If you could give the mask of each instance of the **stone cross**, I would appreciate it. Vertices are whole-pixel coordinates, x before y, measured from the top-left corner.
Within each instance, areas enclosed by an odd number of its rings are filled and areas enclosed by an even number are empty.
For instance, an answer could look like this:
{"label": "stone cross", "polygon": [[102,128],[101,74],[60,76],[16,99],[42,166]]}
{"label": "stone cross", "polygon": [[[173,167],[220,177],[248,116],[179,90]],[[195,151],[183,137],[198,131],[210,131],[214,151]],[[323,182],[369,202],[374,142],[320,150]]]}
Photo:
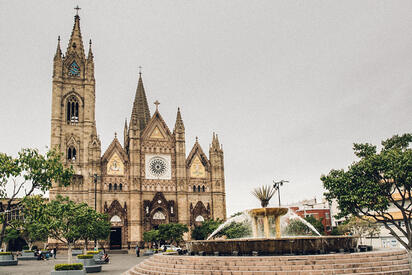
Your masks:
{"label": "stone cross", "polygon": [[76,11],[76,16],[78,16],[78,13],[81,8],[80,9],[78,5],[74,8]]}
{"label": "stone cross", "polygon": [[158,111],[158,105],[160,105],[160,103],[157,99],[154,103],[156,106],[156,111]]}

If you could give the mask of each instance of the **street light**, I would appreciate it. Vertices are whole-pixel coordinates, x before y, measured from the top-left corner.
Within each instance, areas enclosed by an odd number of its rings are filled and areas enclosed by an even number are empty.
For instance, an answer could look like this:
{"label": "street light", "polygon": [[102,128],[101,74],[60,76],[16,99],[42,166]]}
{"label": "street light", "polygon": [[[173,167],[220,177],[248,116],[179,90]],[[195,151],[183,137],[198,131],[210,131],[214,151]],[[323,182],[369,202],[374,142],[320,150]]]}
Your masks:
{"label": "street light", "polygon": [[[91,172],[90,175],[91,176],[93,177],[94,187],[94,208],[97,213],[97,182],[100,177],[100,176],[95,173],[91,175]],[[96,248],[97,243],[97,241],[95,238],[94,240],[94,245]]]}
{"label": "street light", "polygon": [[274,186],[273,184],[273,188],[278,192],[279,208],[281,206],[280,193],[280,186],[283,186],[283,184],[288,182],[290,181],[285,180],[281,180],[277,182],[273,180]]}

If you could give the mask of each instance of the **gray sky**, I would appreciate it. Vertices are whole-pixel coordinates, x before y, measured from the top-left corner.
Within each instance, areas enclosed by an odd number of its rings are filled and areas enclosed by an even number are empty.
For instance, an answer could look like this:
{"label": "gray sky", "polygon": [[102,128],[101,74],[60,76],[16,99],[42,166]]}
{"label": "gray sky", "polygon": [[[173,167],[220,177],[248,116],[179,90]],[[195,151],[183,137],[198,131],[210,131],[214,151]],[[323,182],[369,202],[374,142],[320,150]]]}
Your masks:
{"label": "gray sky", "polygon": [[206,153],[214,130],[224,147],[228,214],[260,205],[250,193],[253,188],[265,184],[271,184],[273,179],[286,179],[291,182],[280,191],[285,203],[322,195],[323,189],[319,176],[333,168],[343,168],[356,159],[351,150],[353,141],[378,143],[384,138],[411,131],[412,104],[412,1],[292,1],[62,1],[0,1],[0,151],[15,155],[22,147],[36,147],[44,151],[50,140],[51,87],[52,62],[57,42],[57,35],[61,35],[63,53],[66,49],[73,25],[74,5],[80,5],[81,28],[84,42],[93,41],[97,98],[96,107],[97,128],[102,142],[102,152],[106,150],[116,131],[122,141],[124,118],[129,118],[137,84],[138,66],[143,66],[143,78],[152,114],[156,98],[161,102],[159,110],[171,129],[174,125],[177,107],[181,107],[186,130],[187,155],[197,136]]}

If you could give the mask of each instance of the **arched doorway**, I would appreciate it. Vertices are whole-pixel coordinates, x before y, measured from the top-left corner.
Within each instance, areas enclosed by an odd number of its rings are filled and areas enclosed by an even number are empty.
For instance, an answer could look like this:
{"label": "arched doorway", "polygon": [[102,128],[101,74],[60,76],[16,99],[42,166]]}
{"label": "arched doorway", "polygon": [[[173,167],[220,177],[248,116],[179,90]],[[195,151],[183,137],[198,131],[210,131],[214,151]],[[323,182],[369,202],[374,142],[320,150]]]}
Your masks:
{"label": "arched doorway", "polygon": [[127,245],[128,236],[127,223],[127,211],[126,204],[122,208],[120,204],[116,199],[111,204],[109,208],[105,208],[105,212],[109,215],[111,227],[110,232],[109,245],[110,250],[121,249]]}

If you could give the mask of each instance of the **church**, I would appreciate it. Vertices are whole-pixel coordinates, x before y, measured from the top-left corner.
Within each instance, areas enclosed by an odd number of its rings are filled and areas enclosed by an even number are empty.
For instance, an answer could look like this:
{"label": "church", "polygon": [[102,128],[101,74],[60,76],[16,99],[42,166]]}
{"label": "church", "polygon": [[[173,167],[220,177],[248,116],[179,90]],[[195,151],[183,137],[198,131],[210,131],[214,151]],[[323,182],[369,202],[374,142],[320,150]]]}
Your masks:
{"label": "church", "polygon": [[62,54],[59,37],[53,64],[51,123],[51,148],[59,148],[63,155],[64,164],[68,167],[73,166],[75,173],[72,182],[68,187],[61,187],[55,183],[50,191],[50,200],[58,195],[67,196],[75,202],[85,202],[98,211],[108,214],[112,227],[107,247],[111,249],[120,249],[141,244],[144,232],[157,228],[162,223],[183,223],[192,228],[207,219],[226,219],[225,184],[223,150],[217,135],[213,133],[208,157],[196,139],[188,155],[186,153],[185,126],[180,109],[177,107],[176,120],[173,130],[167,126],[158,109],[159,102],[155,101],[156,109],[152,115],[148,104],[141,73],[139,75],[135,96],[131,108],[130,120],[124,123],[124,138],[122,142],[115,136],[112,142],[102,154],[99,136],[96,128],[95,111],[96,96],[94,70],[94,58],[90,41],[87,56],[86,56],[80,28],[80,18],[78,14],[74,17],[74,24],[66,52]]}

